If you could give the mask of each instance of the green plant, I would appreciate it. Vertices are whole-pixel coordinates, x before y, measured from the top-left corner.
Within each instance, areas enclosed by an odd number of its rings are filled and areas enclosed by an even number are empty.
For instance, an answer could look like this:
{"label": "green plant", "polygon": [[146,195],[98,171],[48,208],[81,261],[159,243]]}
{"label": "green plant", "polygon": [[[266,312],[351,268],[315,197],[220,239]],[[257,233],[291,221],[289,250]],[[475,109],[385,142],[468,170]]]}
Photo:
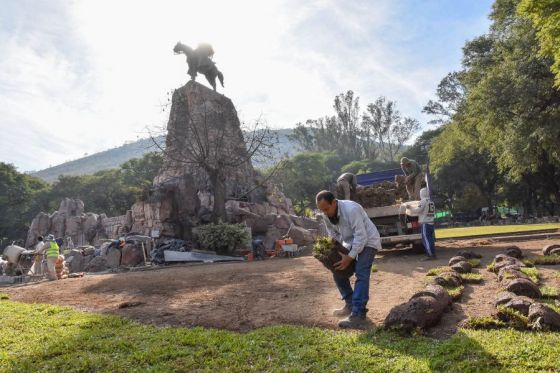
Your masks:
{"label": "green plant", "polygon": [[491,316],[484,316],[480,317],[476,316],[469,317],[465,322],[461,323],[463,327],[471,329],[495,329],[504,328],[508,325],[504,322]]}
{"label": "green plant", "polygon": [[548,306],[558,313],[560,313],[560,301],[558,300],[553,299],[549,298],[543,298],[539,300],[539,302]]}
{"label": "green plant", "polygon": [[446,288],[447,291],[451,297],[454,301],[459,300],[462,295],[464,291],[464,286],[460,286],[452,288]]}
{"label": "green plant", "polygon": [[506,319],[509,325],[517,329],[527,329],[529,322],[527,317],[518,311],[514,309],[506,307],[503,305],[498,305],[497,309],[502,318]]}
{"label": "green plant", "polygon": [[491,263],[486,266],[487,270],[491,272],[494,272],[494,267],[496,263],[494,259]]}
{"label": "green plant", "polygon": [[378,268],[376,264],[373,264],[372,267],[371,272],[373,273],[378,272],[379,269]]}
{"label": "green plant", "polygon": [[197,233],[198,241],[204,248],[215,251],[219,254],[229,254],[241,247],[249,241],[249,234],[246,228],[243,224],[236,224],[218,223],[204,225],[198,228]]}
{"label": "green plant", "polygon": [[528,259],[523,260],[523,262],[527,265],[532,265],[530,266],[539,265],[555,265],[560,264],[560,255],[552,255],[548,256],[538,256]]}
{"label": "green plant", "polygon": [[555,299],[560,297],[560,291],[558,288],[547,286],[542,286],[540,289],[543,298]]}
{"label": "green plant", "polygon": [[467,260],[471,265],[474,268],[478,267],[480,264],[480,259],[472,258]]}
{"label": "green plant", "polygon": [[521,272],[527,275],[531,281],[538,285],[539,282],[539,276],[538,271],[536,268],[532,267],[533,268],[527,267],[523,267],[522,269],[521,267]]}
{"label": "green plant", "polygon": [[448,266],[442,266],[438,267],[432,268],[427,272],[426,276],[436,276],[442,273],[452,271],[450,267]]}
{"label": "green plant", "polygon": [[464,273],[460,275],[464,283],[481,283],[483,280],[482,275],[478,273]]}
{"label": "green plant", "polygon": [[312,253],[314,257],[320,261],[326,260],[330,254],[332,250],[334,243],[333,238],[325,236],[323,237],[318,237],[313,247]]}

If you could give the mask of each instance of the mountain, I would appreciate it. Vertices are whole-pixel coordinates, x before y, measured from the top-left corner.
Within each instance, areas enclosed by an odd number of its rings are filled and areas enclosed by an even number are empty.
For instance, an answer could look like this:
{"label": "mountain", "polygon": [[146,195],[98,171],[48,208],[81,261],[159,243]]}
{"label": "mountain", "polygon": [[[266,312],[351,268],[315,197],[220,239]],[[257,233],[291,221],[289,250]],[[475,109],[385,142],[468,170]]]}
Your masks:
{"label": "mountain", "polygon": [[[55,182],[60,175],[68,176],[93,174],[98,171],[117,168],[122,164],[127,161],[134,158],[139,158],[149,152],[157,151],[158,149],[150,138],[146,138],[104,151],[100,152],[39,171],[30,174],[36,176],[48,182]],[[296,148],[296,144],[289,139],[288,135],[292,133],[291,129],[274,130],[278,138],[278,143],[275,149],[274,155],[275,159],[264,162],[253,162],[254,166],[258,168],[266,167],[273,164],[284,155],[293,155],[297,153]],[[161,144],[164,144],[164,137],[162,136],[155,139]]]}

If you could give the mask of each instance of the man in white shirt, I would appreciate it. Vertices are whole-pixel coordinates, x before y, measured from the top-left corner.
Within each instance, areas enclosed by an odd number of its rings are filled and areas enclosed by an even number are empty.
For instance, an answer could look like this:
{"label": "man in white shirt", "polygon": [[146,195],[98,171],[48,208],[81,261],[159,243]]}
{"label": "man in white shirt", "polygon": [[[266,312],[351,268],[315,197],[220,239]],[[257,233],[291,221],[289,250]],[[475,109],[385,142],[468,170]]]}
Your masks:
{"label": "man in white shirt", "polygon": [[371,270],[376,252],[381,249],[381,242],[379,232],[367,215],[362,206],[355,202],[346,200],[337,200],[331,191],[320,191],[316,197],[317,207],[323,212],[329,235],[338,241],[349,250],[348,256],[341,253],[342,260],[336,264],[335,270],[344,270],[355,260],[355,273],[356,279],[354,289],[352,289],[349,278],[333,273],[335,283],[345,303],[344,307],[334,312],[335,316],[348,317],[337,324],[344,328],[358,328],[363,326],[367,310],[366,306],[369,299],[369,291]]}
{"label": "man in white shirt", "polygon": [[40,236],[37,239],[37,243],[34,248],[35,255],[34,260],[34,262],[28,273],[28,275],[42,275],[43,273],[42,263],[44,254],[45,247],[45,243],[43,242],[43,238],[44,237]]}

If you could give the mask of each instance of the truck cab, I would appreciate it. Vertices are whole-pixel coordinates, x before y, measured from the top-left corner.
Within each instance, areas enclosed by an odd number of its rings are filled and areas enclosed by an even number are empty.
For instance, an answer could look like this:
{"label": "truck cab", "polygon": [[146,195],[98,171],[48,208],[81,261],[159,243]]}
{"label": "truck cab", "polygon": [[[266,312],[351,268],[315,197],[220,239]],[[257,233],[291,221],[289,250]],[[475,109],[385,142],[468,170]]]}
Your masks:
{"label": "truck cab", "polygon": [[[417,207],[420,201],[405,201],[402,204],[398,203],[386,206],[372,207],[363,207],[368,216],[376,226],[380,234],[381,238],[382,248],[387,249],[392,248],[398,245],[411,245],[415,251],[425,251],[421,240],[420,225],[416,216],[407,215],[404,203]],[[389,181],[394,182],[396,175],[403,175],[402,169],[391,169],[383,171],[374,172],[357,175],[357,182],[359,186],[366,188],[382,182]]]}

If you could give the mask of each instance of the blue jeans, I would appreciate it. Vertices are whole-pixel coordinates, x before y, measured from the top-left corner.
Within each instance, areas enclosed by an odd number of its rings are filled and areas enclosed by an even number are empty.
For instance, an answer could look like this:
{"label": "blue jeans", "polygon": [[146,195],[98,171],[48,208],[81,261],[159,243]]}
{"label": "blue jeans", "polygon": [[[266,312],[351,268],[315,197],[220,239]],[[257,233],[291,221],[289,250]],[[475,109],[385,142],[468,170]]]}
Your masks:
{"label": "blue jeans", "polygon": [[332,275],[343,300],[348,304],[352,304],[352,315],[364,315],[367,311],[366,306],[369,299],[369,291],[371,270],[376,252],[376,249],[369,247],[365,247],[361,253],[357,256],[355,266],[355,274],[356,278],[354,290],[352,289],[349,278],[338,275],[335,270]]}
{"label": "blue jeans", "polygon": [[422,224],[421,229],[422,241],[426,251],[427,256],[435,256],[435,233],[434,224]]}

